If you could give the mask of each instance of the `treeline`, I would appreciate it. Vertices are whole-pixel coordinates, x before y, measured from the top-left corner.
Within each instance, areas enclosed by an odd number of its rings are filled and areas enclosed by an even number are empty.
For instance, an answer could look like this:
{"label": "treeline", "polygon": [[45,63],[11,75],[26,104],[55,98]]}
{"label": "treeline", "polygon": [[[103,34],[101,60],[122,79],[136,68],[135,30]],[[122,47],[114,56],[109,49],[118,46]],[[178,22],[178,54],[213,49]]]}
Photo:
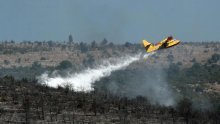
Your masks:
{"label": "treeline", "polygon": [[0,54],[10,54],[19,53],[24,54],[27,52],[33,52],[48,51],[52,51],[55,49],[66,50],[75,51],[79,51],[83,53],[86,53],[87,51],[98,50],[103,50],[108,47],[109,48],[122,49],[125,47],[129,47],[136,48],[136,49],[140,48],[140,45],[138,44],[127,42],[126,42],[123,44],[114,44],[113,42],[109,42],[105,37],[101,42],[94,41],[90,42],[74,42],[71,35],[69,37],[69,41],[51,41],[53,40],[47,41],[28,41],[16,42],[12,40],[13,41],[4,41],[0,42]]}
{"label": "treeline", "polygon": [[0,79],[0,105],[0,123],[27,123],[25,124],[33,123],[80,123],[121,123],[125,124],[130,123],[134,124],[139,123],[188,123],[194,123],[198,124],[203,123],[211,123],[216,124],[220,123],[220,107],[212,111],[202,111],[193,109],[191,100],[186,98],[179,101],[175,107],[169,107],[157,105],[152,105],[149,100],[145,97],[139,96],[132,98],[114,95],[109,92],[100,92],[96,90],[88,93],[80,92],[74,92],[71,87],[67,86],[63,88],[59,87],[56,89],[48,87],[44,85],[39,84],[34,80],[29,81],[25,79],[17,80],[10,76],[6,76]]}
{"label": "treeline", "polygon": [[[107,47],[114,48],[123,49],[123,47],[130,47],[138,49],[142,49],[142,47],[139,42],[134,43],[128,42],[116,44],[113,42],[109,41],[105,38],[101,41],[95,41],[95,40],[91,42],[84,42],[74,41],[72,35],[69,35],[69,37],[68,41],[51,41],[53,40],[45,41],[25,41],[17,42],[13,40],[9,41],[0,41],[0,54],[10,54],[19,53],[24,54],[27,52],[32,52],[47,51],[51,51],[57,48],[58,48],[61,50],[79,51],[83,53],[87,52],[87,51],[104,49]],[[218,49],[218,47],[217,47],[220,43],[219,41],[199,41],[193,42],[189,41],[187,42],[181,42],[181,44],[191,45],[196,46],[204,45],[206,48],[211,47],[215,47],[213,48]]]}

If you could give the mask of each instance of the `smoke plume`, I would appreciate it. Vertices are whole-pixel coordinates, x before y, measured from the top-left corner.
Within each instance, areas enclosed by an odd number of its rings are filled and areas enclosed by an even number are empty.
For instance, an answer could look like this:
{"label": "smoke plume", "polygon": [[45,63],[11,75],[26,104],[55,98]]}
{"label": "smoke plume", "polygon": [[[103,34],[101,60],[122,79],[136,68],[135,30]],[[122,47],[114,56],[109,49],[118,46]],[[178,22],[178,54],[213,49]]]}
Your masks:
{"label": "smoke plume", "polygon": [[86,92],[93,91],[95,87],[98,90],[105,90],[104,87],[113,94],[126,96],[131,98],[138,96],[143,96],[147,97],[152,104],[158,104],[167,106],[174,105],[174,101],[171,90],[170,90],[167,82],[164,77],[164,73],[160,70],[149,70],[145,68],[147,66],[137,65],[142,68],[136,69],[127,69],[125,68],[134,62],[139,60],[146,61],[148,57],[155,53],[150,53],[152,54],[147,54],[143,55],[139,54],[133,55],[129,55],[119,58],[113,58],[106,60],[102,61],[102,64],[98,65],[93,68],[89,68],[78,73],[68,73],[65,77],[58,74],[54,73],[50,75],[47,72],[38,77],[38,81],[51,87],[66,86],[66,85],[70,86],[75,91],[81,91]]}
{"label": "smoke plume", "polygon": [[119,58],[112,58],[108,60],[103,61],[102,64],[94,68],[89,68],[85,70],[78,73],[71,73],[64,77],[60,75],[54,74],[53,73],[50,77],[48,73],[45,73],[43,74],[39,77],[38,78],[39,82],[47,85],[51,87],[55,87],[62,86],[67,84],[71,85],[74,91],[84,91],[86,92],[94,90],[92,86],[94,82],[98,81],[99,80],[104,77],[108,76],[114,71],[119,70],[126,67],[133,62],[139,60],[140,58],[140,54],[136,54],[138,55],[131,56],[127,56]]}
{"label": "smoke plume", "polygon": [[96,89],[99,91],[107,90],[114,94],[130,98],[134,98],[138,96],[142,96],[147,97],[147,98],[151,104],[157,104],[166,106],[170,106],[175,105],[175,102],[173,93],[171,88],[166,80],[166,73],[161,69],[157,69],[153,68],[153,69],[146,68],[146,66],[140,65],[143,67],[135,68],[128,68],[124,70],[120,70],[116,72],[112,73],[113,74],[108,77],[103,78],[99,81],[95,82]]}

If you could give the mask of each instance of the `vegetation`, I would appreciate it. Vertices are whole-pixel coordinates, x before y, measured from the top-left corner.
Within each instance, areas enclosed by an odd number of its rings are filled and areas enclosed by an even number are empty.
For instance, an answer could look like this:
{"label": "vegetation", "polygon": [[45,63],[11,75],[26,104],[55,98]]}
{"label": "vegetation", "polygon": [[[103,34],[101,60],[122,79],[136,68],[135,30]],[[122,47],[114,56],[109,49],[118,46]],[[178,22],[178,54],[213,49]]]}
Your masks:
{"label": "vegetation", "polygon": [[191,83],[220,83],[220,65],[216,64],[220,59],[219,54],[215,54],[209,59],[208,59],[207,63],[203,64],[202,64],[195,62],[194,63],[192,66],[193,67],[181,69],[180,66],[182,65],[175,64],[171,64],[169,68],[167,69],[168,79],[170,79],[171,82],[174,81],[181,83],[186,83],[184,82]]}
{"label": "vegetation", "polygon": [[16,80],[11,76],[6,76],[0,79],[0,86],[1,90],[0,95],[0,122],[3,123],[51,123],[51,122],[55,123],[124,123],[149,123],[147,122],[156,123],[185,123],[214,123],[218,124],[220,122],[219,117],[219,108],[212,112],[208,111],[200,111],[192,108],[192,104],[190,99],[184,99],[179,102],[176,107],[168,107],[156,105],[152,105],[145,97],[140,96],[130,99],[126,97],[119,97],[108,92],[102,92],[94,91],[89,93],[77,92],[72,91],[68,86],[64,88],[60,87],[58,89],[50,88],[44,85],[37,83],[36,80],[29,81],[25,79],[20,80]]}
{"label": "vegetation", "polygon": [[60,70],[71,68],[73,67],[71,66],[73,66],[71,62],[67,60],[65,60],[61,62],[56,68]]}

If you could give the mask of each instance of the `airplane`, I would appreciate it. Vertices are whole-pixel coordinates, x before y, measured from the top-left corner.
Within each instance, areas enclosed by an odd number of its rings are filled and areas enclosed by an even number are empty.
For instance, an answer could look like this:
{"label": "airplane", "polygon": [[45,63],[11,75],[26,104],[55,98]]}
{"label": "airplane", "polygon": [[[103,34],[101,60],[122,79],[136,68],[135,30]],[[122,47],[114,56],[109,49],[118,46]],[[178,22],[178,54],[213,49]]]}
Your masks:
{"label": "airplane", "polygon": [[180,40],[173,39],[173,38],[174,37],[170,36],[165,39],[155,44],[149,43],[148,41],[144,40],[143,39],[143,44],[146,50],[146,52],[152,52],[157,50],[164,49],[171,47],[172,47],[179,44],[180,42]]}

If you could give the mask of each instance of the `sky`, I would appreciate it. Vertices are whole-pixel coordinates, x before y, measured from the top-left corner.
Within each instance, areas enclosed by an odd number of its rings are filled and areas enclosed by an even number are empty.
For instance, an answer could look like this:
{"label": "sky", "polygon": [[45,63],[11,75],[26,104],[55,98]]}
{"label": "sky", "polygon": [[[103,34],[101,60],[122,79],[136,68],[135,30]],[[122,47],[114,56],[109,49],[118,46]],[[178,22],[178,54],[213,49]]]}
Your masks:
{"label": "sky", "polygon": [[195,42],[200,41],[220,41],[220,0],[0,0],[0,41],[7,40],[22,41],[26,40],[37,41],[51,40],[56,41],[61,41],[68,40],[68,35],[72,34],[74,41],[79,42],[91,42],[94,40],[99,42],[106,38],[109,42],[120,43],[128,42],[137,43],[141,42],[142,39],[146,39],[151,42],[157,42],[170,35],[182,41],[191,41]]}

